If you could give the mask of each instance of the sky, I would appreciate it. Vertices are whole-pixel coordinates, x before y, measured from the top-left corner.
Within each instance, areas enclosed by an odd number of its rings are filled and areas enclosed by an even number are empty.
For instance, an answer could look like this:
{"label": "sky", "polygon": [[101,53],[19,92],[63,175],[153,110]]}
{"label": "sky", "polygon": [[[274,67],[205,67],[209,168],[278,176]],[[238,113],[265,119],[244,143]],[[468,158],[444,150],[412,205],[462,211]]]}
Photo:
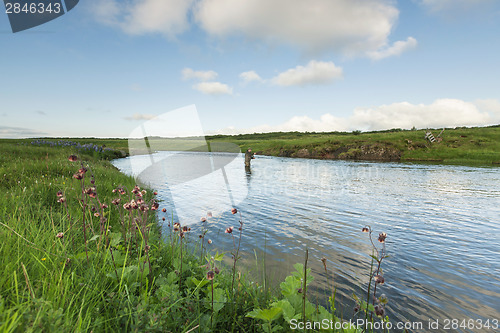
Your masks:
{"label": "sky", "polygon": [[[208,134],[232,134],[277,131],[340,131],[480,126],[500,124],[500,0],[141,0],[84,0],[68,13],[43,25],[13,34],[3,7],[0,15],[0,138],[41,137],[127,137],[146,123],[168,118],[176,136],[192,134],[191,126]],[[165,117],[166,112],[187,110],[186,116]],[[154,135],[173,136],[165,130]]]}

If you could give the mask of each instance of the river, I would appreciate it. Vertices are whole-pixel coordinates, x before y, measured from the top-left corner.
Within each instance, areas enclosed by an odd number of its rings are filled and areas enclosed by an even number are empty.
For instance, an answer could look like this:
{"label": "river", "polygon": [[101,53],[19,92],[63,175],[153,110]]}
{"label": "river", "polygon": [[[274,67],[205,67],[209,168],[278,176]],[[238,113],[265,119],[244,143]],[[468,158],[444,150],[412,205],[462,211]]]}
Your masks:
{"label": "river", "polygon": [[224,234],[224,229],[230,226],[238,227],[238,215],[230,214],[230,208],[235,207],[241,212],[244,222],[242,244],[242,263],[251,274],[259,275],[264,261],[267,275],[275,285],[293,270],[293,264],[304,261],[305,249],[309,248],[309,264],[315,277],[311,291],[315,301],[325,304],[327,297],[327,282],[321,259],[326,257],[328,268],[333,271],[338,301],[343,307],[343,318],[350,318],[354,306],[353,293],[364,298],[369,276],[372,248],[367,234],[360,231],[368,224],[374,231],[375,245],[378,232],[387,232],[386,249],[389,256],[382,265],[386,283],[378,289],[389,298],[387,312],[392,321],[428,322],[438,320],[442,323],[454,319],[500,320],[500,173],[498,168],[439,165],[299,159],[259,156],[252,162],[251,173],[245,172],[242,155],[180,152],[162,152],[149,156],[134,156],[112,162],[123,172],[137,176],[158,190],[163,207],[168,207],[183,224],[190,224],[195,234],[201,227],[200,217],[211,211],[214,215],[207,223],[213,248],[230,252],[233,245],[230,235]]}

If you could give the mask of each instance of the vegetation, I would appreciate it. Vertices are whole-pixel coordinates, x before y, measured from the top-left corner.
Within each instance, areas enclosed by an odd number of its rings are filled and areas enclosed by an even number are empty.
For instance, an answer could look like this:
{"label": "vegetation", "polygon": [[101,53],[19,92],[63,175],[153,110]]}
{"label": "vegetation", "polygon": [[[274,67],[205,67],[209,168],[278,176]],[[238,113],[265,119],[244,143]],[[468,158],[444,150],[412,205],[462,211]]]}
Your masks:
{"label": "vegetation", "polygon": [[[454,164],[479,164],[483,165],[500,164],[500,125],[487,127],[444,129],[439,140],[431,144],[425,137],[426,130],[408,130],[394,129],[385,131],[365,132],[358,132],[302,133],[298,132],[253,134],[230,136],[215,136],[207,137],[208,142],[231,142],[246,150],[249,147],[261,154],[275,156],[319,158],[332,159],[389,160],[401,161],[436,162]],[[437,137],[442,129],[435,129],[430,131]]]}
{"label": "vegetation", "polygon": [[[268,286],[261,286],[248,280],[239,270],[238,264],[241,236],[245,229],[241,213],[234,209],[224,217],[239,227],[226,229],[227,237],[233,237],[234,249],[230,253],[218,253],[209,239],[211,230],[202,226],[201,235],[193,235],[189,227],[181,225],[170,218],[169,207],[161,207],[154,191],[141,189],[132,178],[121,174],[106,160],[118,154],[111,150],[82,148],[77,145],[53,144],[30,144],[28,140],[4,141],[0,144],[0,268],[0,332],[77,332],[81,331],[104,332],[126,331],[175,332],[285,332],[295,323],[300,328],[300,323],[328,320],[334,329],[325,331],[361,332],[370,330],[345,325],[335,314],[335,290],[332,276],[332,291],[328,309],[307,300],[307,289],[313,280],[306,255],[304,263],[295,265],[296,271],[281,284],[279,293],[272,293]],[[357,318],[365,318],[370,322],[387,322],[384,307],[387,300],[375,294],[383,283],[380,267],[385,252],[373,246],[373,266],[366,298],[359,297]],[[228,267],[222,263],[224,256],[231,255],[233,264]],[[203,224],[213,216],[208,211],[199,223]],[[107,147],[120,146],[120,141],[107,141]],[[384,246],[386,234],[380,234],[378,241]],[[324,269],[329,274],[325,258]],[[166,227],[161,229],[159,219]]]}
{"label": "vegetation", "polygon": [[[349,132],[282,132],[246,134],[229,136],[225,135],[169,139],[156,137],[150,137],[145,140],[109,139],[82,138],[41,139],[46,142],[75,142],[83,145],[92,143],[105,149],[112,148],[113,153],[108,158],[124,156],[130,153],[143,154],[161,150],[172,151],[229,151],[234,152],[245,151],[250,147],[258,154],[273,156],[328,159],[395,161],[474,165],[500,165],[500,125],[470,128],[465,127],[440,129],[430,129],[435,137],[441,134],[437,141],[432,143],[425,138],[427,130],[410,130],[394,129],[382,131],[364,132],[357,131]],[[32,144],[33,139],[15,140],[24,144]],[[0,139],[0,144],[15,141]]]}

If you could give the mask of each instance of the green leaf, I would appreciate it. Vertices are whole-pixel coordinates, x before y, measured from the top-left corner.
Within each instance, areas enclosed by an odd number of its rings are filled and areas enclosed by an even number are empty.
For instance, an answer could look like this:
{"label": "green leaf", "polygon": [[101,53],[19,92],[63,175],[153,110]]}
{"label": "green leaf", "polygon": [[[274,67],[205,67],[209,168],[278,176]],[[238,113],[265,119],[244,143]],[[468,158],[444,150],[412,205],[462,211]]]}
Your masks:
{"label": "green leaf", "polygon": [[[213,292],[213,301],[214,312],[219,312],[224,306],[227,300],[226,297],[224,290],[215,288]],[[212,292],[210,291],[211,292],[207,294],[207,298],[208,300],[205,304],[208,309],[212,309]]]}
{"label": "green leaf", "polygon": [[214,260],[218,261],[222,261],[224,257],[224,253],[220,253],[220,254],[217,252],[214,257]]}
{"label": "green leaf", "polygon": [[196,277],[191,277],[191,282],[194,284],[196,288],[201,288],[205,286],[205,285],[209,283],[209,281],[205,279],[201,280],[201,281],[195,278]]}
{"label": "green leaf", "polygon": [[279,307],[274,307],[270,309],[254,309],[245,316],[250,317],[256,319],[260,319],[269,322],[271,322],[279,317],[283,310]]}
{"label": "green leaf", "polygon": [[99,238],[100,238],[100,235],[96,235],[94,236],[90,239],[87,241],[90,242],[94,241]]}
{"label": "green leaf", "polygon": [[288,276],[284,279],[286,280],[280,284],[281,291],[284,297],[285,296],[286,297],[297,294],[297,290],[302,287],[301,286],[301,281],[296,278],[292,276]]}
{"label": "green leaf", "polygon": [[122,234],[118,232],[113,232],[115,233],[111,233],[110,245],[114,247],[115,247],[121,242],[122,238]]}
{"label": "green leaf", "polygon": [[295,310],[288,300],[281,300],[277,302],[274,302],[271,306],[281,308],[283,312],[283,316],[286,321],[289,322],[294,318],[295,314]]}

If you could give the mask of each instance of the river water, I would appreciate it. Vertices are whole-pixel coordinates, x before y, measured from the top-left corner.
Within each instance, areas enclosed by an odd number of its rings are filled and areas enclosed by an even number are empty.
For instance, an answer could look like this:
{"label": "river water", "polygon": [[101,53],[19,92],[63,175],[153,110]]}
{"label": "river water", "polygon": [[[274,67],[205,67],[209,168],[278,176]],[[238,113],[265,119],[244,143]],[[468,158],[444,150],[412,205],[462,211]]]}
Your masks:
{"label": "river water", "polygon": [[[244,171],[243,155],[227,154],[161,152],[150,156],[136,156],[113,161],[114,165],[124,172],[138,177],[158,190],[163,207],[167,207],[181,223],[190,225],[196,234],[201,226],[200,218],[210,211],[215,215],[206,224],[213,249],[230,252],[233,245],[232,237],[224,233],[225,227],[234,226],[237,231],[239,215],[230,214],[230,208],[235,207],[241,212],[244,223],[242,242],[242,263],[252,275],[261,276],[264,265],[268,277],[275,285],[293,270],[293,264],[304,261],[305,249],[309,249],[309,264],[315,277],[310,291],[314,299],[325,305],[329,286],[320,258],[326,258],[337,288],[337,300],[342,306],[344,318],[350,319],[354,305],[353,293],[365,298],[370,269],[372,247],[367,234],[360,231],[367,224],[374,230],[375,245],[381,245],[375,240],[379,232],[387,233],[386,250],[389,255],[382,265],[386,283],[378,289],[389,298],[387,312],[392,321],[422,322],[425,332],[429,321],[440,320],[440,331],[444,331],[444,323],[451,319],[487,321],[500,320],[500,173],[498,168],[394,163],[381,163],[300,159],[259,156],[252,162],[251,173]],[[492,332],[496,330],[476,327],[473,332]],[[469,331],[461,328],[452,331]]]}

